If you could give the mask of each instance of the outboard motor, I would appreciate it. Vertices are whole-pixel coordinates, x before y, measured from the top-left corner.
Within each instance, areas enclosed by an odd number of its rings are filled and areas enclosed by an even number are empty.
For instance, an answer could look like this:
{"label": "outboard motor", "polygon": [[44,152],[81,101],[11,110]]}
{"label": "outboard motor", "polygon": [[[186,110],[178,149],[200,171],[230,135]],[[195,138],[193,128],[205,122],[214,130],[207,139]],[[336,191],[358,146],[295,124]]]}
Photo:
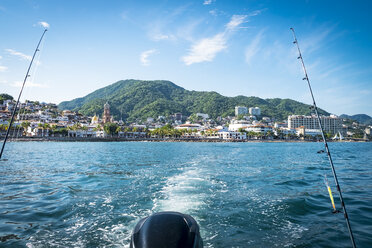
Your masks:
{"label": "outboard motor", "polygon": [[140,220],[136,226],[131,237],[130,248],[203,248],[203,243],[200,235],[198,223],[189,215],[176,212],[159,212]]}

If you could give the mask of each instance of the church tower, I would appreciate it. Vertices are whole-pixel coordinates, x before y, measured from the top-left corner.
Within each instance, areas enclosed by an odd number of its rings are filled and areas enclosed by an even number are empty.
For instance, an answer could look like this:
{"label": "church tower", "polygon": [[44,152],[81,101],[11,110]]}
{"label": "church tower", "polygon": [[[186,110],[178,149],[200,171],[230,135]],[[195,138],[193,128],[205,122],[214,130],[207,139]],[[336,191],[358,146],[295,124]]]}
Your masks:
{"label": "church tower", "polygon": [[104,105],[103,121],[103,123],[106,123],[111,122],[110,107],[110,106],[107,101]]}

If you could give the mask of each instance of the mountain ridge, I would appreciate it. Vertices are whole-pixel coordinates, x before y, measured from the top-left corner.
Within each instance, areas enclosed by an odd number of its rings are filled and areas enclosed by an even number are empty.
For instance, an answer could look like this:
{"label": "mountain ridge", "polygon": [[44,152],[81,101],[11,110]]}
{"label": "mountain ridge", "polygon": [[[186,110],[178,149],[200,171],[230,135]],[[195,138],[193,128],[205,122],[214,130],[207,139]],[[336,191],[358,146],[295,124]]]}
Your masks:
{"label": "mountain ridge", "polygon": [[[156,118],[160,115],[166,116],[179,112],[187,116],[193,113],[207,113],[213,118],[220,116],[234,115],[234,106],[261,107],[262,116],[274,117],[277,120],[284,120],[291,114],[302,114],[306,115],[311,114],[310,105],[306,104],[290,99],[271,98],[264,99],[254,96],[249,97],[241,95],[233,97],[224,96],[214,91],[201,91],[187,90],[167,80],[155,80],[149,81],[141,80],[130,79],[126,80],[121,80],[102,88],[96,90],[86,96],[67,101],[61,102],[58,106],[61,110],[65,109],[77,111],[85,115],[103,114],[103,104],[108,101],[111,106],[111,112],[117,118],[123,117],[127,120],[132,121],[138,119],[144,119],[148,117],[152,117]],[[325,110],[319,109],[319,112],[324,115],[330,115]]]}

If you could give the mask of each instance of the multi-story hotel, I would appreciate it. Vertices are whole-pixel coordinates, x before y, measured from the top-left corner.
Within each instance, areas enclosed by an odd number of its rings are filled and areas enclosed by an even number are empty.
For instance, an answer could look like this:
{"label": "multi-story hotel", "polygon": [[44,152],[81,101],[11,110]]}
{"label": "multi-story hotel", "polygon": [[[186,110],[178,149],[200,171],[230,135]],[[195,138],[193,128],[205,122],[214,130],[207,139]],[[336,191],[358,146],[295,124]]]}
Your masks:
{"label": "multi-story hotel", "polygon": [[261,115],[261,111],[259,107],[250,107],[249,109],[249,113],[252,115],[257,116]]}
{"label": "multi-story hotel", "polygon": [[[317,118],[315,115],[311,116],[297,115],[292,115],[288,116],[288,128],[292,129],[301,127],[302,126],[306,128],[304,129],[319,129],[319,126]],[[343,132],[342,125],[342,120],[336,116],[334,115],[330,115],[332,116],[322,116],[320,117],[322,126],[324,131],[327,133],[332,133]]]}
{"label": "multi-story hotel", "polygon": [[243,114],[247,114],[248,112],[248,111],[247,107],[241,106],[236,106],[235,109],[235,116],[241,115]]}

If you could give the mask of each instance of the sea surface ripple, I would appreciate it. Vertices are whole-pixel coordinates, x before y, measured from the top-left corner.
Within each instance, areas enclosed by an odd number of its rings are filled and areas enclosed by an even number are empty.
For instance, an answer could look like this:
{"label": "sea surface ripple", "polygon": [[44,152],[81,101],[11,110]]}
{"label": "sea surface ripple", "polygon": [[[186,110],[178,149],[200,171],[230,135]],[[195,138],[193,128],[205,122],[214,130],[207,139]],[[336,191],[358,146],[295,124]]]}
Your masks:
{"label": "sea surface ripple", "polygon": [[[192,215],[200,225],[205,247],[351,247],[343,214],[332,214],[330,201],[324,179],[325,173],[334,193],[336,205],[340,204],[326,155],[316,153],[324,146],[320,143],[197,143],[107,142],[97,143],[14,142],[6,145],[4,160],[0,161],[0,247],[128,247],[132,230],[140,219],[158,211],[178,211]],[[358,247],[372,247],[372,143],[331,143],[330,147]]]}

